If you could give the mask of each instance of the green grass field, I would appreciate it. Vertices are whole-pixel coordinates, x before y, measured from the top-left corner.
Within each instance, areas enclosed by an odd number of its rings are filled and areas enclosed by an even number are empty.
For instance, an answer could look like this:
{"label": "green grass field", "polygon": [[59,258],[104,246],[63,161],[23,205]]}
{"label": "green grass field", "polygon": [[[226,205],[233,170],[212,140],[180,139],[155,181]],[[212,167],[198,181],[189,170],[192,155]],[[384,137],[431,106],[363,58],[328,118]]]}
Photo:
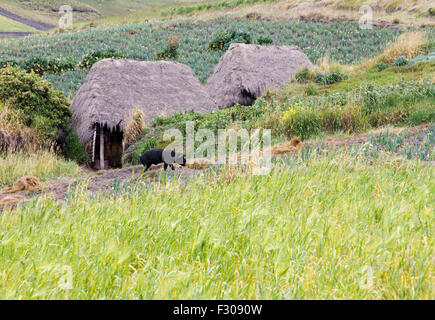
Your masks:
{"label": "green grass field", "polygon": [[196,178],[185,185],[169,182],[160,187],[138,184],[114,197],[106,195],[92,196],[77,189],[70,192],[67,203],[56,203],[49,200],[37,200],[15,211],[3,213],[0,218],[0,296],[4,299],[306,299],[433,299],[435,295],[434,225],[434,167],[413,161],[397,165],[385,158],[373,161],[357,160],[343,153],[302,162],[294,161],[279,165],[267,176],[236,175],[231,181],[224,174],[216,178]]}
{"label": "green grass field", "polygon": [[2,16],[0,16],[0,32],[32,32],[36,31],[35,29],[26,25],[22,24],[18,22]]}

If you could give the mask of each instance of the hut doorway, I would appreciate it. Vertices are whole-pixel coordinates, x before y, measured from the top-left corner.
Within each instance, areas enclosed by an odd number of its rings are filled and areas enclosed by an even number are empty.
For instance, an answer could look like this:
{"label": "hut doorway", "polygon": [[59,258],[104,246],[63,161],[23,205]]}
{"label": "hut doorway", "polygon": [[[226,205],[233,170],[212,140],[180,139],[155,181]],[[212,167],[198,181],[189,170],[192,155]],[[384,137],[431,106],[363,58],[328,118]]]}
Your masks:
{"label": "hut doorway", "polygon": [[100,124],[96,124],[94,130],[93,148],[92,155],[92,167],[95,169],[100,170],[112,168],[122,168],[123,141],[123,134],[118,125],[115,129],[111,130],[105,125],[101,126]]}

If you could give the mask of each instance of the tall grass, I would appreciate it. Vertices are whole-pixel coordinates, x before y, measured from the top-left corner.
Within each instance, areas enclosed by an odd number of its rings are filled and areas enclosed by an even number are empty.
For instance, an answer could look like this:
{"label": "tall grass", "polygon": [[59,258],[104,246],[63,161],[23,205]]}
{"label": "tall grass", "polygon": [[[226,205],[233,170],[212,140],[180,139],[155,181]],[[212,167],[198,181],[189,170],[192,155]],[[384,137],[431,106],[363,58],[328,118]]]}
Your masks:
{"label": "tall grass", "polygon": [[168,184],[154,190],[140,190],[113,198],[100,196],[92,197],[80,191],[71,192],[69,202],[61,204],[47,200],[39,200],[12,213],[4,213],[0,218],[0,297],[7,299],[102,299],[308,299],[312,298],[377,299],[431,299],[435,296],[434,223],[434,167],[412,162],[399,166],[375,160],[371,166],[341,155],[276,168],[267,176],[236,176],[229,180],[196,178],[187,185]]}
{"label": "tall grass", "polygon": [[413,58],[421,54],[427,53],[429,48],[429,36],[424,32],[408,32],[400,35],[395,41],[391,41],[387,46],[383,52],[377,56],[361,64],[361,68],[362,70],[374,68],[377,64],[381,62],[386,63],[392,63],[396,58],[400,56],[404,56],[409,59]]}
{"label": "tall grass", "polygon": [[37,151],[39,152],[29,154],[20,152],[3,154],[0,154],[0,187],[7,185],[11,185],[20,177],[28,175],[35,176],[43,180],[64,176],[76,176],[80,173],[81,169],[75,162],[67,161],[53,153],[48,151]]}

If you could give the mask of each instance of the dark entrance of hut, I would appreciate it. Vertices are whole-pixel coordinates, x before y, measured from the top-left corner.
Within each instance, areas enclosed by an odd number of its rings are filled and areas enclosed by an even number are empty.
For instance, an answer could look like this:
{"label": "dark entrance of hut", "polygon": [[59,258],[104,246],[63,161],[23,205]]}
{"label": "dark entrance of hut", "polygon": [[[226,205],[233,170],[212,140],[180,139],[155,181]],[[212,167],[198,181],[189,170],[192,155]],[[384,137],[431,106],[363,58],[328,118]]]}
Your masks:
{"label": "dark entrance of hut", "polygon": [[123,133],[118,126],[114,129],[109,129],[106,125],[102,126],[100,124],[96,124],[94,130],[93,148],[92,155],[92,167],[97,170],[100,170],[112,168],[122,168],[123,141]]}

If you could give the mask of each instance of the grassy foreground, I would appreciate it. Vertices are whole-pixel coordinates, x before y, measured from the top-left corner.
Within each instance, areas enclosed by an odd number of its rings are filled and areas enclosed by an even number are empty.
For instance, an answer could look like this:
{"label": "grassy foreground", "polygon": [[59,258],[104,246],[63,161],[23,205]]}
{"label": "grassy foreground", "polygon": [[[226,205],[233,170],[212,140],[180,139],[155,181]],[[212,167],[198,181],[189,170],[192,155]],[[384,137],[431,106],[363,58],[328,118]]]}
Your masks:
{"label": "grassy foreground", "polygon": [[231,179],[225,174],[213,179],[196,178],[185,185],[169,183],[160,187],[139,187],[114,198],[103,196],[92,197],[79,191],[71,192],[68,203],[63,204],[41,199],[14,212],[4,212],[0,219],[0,297],[4,299],[56,298],[103,299],[290,299],[330,298],[363,299],[431,299],[435,298],[434,249],[435,216],[433,211],[435,200],[434,167],[411,161],[396,165],[392,162],[375,160],[370,164],[344,156],[336,155],[278,167],[266,176],[235,176]]}

